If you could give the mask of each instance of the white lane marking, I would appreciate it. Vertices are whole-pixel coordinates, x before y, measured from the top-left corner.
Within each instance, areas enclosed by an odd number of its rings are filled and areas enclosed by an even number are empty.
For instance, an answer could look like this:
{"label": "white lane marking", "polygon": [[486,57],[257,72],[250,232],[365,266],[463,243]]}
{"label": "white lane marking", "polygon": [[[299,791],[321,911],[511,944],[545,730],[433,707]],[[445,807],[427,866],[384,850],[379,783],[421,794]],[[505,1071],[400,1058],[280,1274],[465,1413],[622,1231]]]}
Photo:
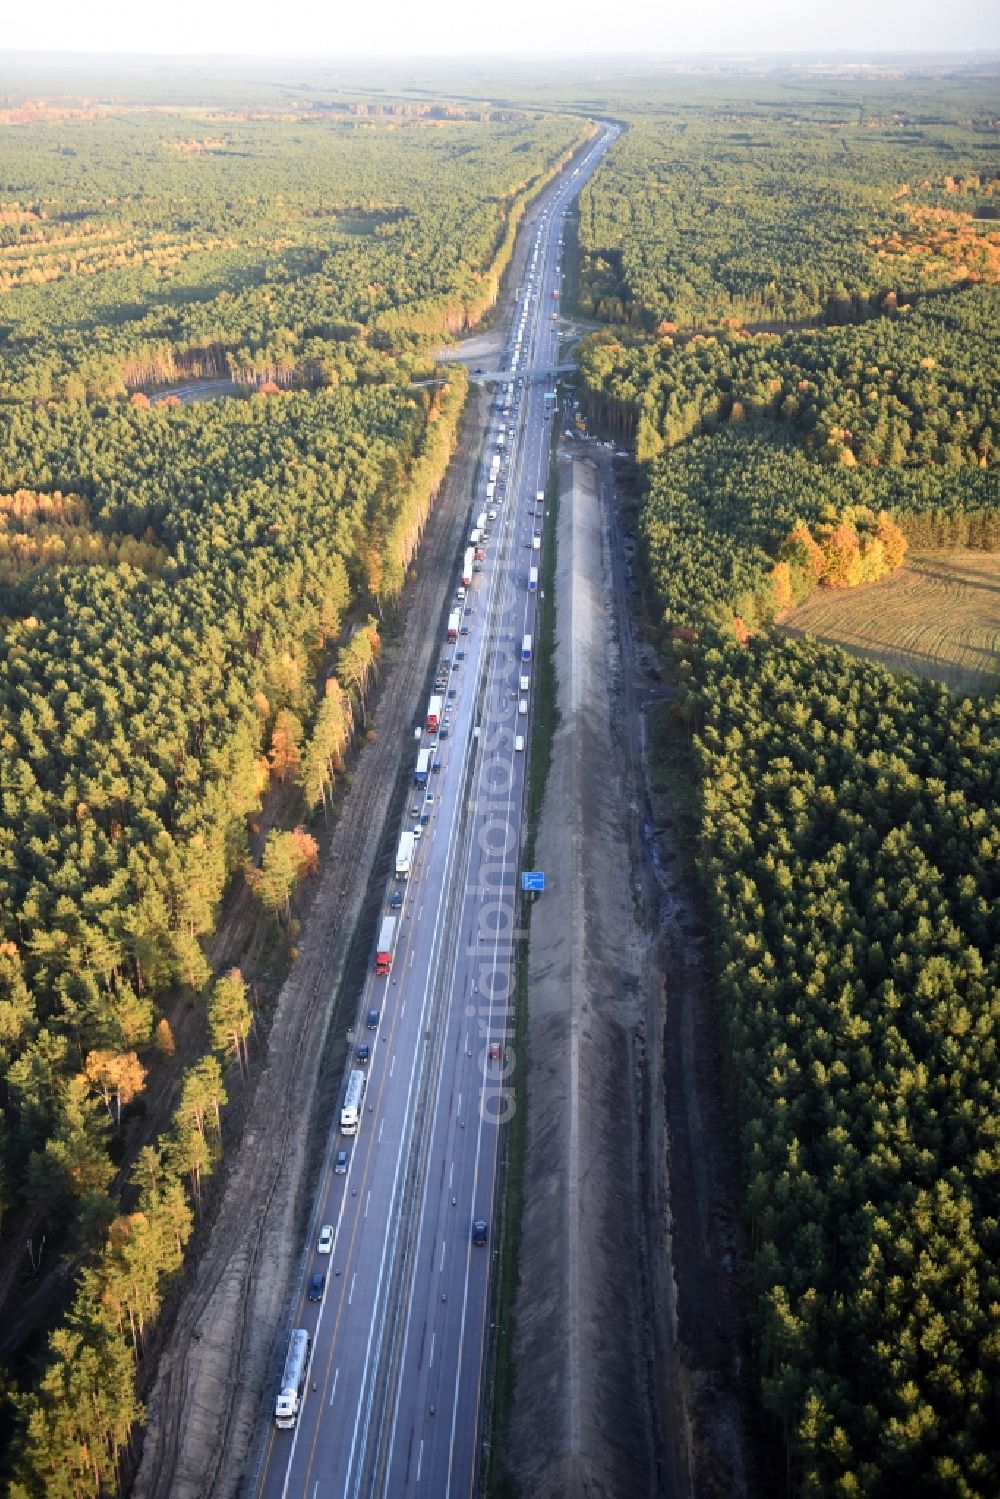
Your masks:
{"label": "white lane marking", "polygon": [[339,1378],[339,1365],[336,1369],[330,1397],[328,1404],[332,1406],[333,1401],[336,1393],[337,1385]]}
{"label": "white lane marking", "polygon": [[454,1160],[452,1160],[449,1171],[449,1180],[448,1184],[450,1189],[452,1185],[453,1181],[454,1165]]}
{"label": "white lane marking", "polygon": [[428,1371],[432,1367],[433,1363],[434,1352],[436,1333],[432,1333],[432,1338],[430,1348],[430,1354],[428,1364]]}
{"label": "white lane marking", "polygon": [[399,1013],[401,1018],[405,1011],[405,1000],[403,1000],[401,1004]]}
{"label": "white lane marking", "polygon": [[443,1272],[445,1257],[446,1245],[446,1241],[443,1240],[441,1246],[441,1252],[439,1269],[439,1273]]}
{"label": "white lane marking", "polygon": [[421,903],[418,912],[417,917],[418,922],[422,918],[424,908],[423,903]]}
{"label": "white lane marking", "polygon": [[416,1475],[416,1482],[420,1482],[421,1475],[422,1459],[424,1443],[423,1439],[421,1439],[418,1452],[418,1461]]}
{"label": "white lane marking", "polygon": [[381,1143],[385,1120],[384,1115],[380,1123],[378,1138],[378,1142]]}
{"label": "white lane marking", "polygon": [[390,1062],[389,1077],[392,1078],[394,1070],[395,1062],[395,1055],[393,1055]]}
{"label": "white lane marking", "polygon": [[458,1096],[457,1109],[457,1113],[461,1116],[462,1099],[462,1095],[460,1092]]}
{"label": "white lane marking", "polygon": [[352,1276],[350,1290],[347,1304],[351,1305],[353,1300],[353,1296],[356,1280],[356,1271]]}
{"label": "white lane marking", "polygon": [[366,1219],[368,1215],[371,1197],[371,1190],[369,1190],[366,1197],[365,1207],[363,1217]]}
{"label": "white lane marking", "polygon": [[409,967],[412,967],[413,965],[415,954],[415,950],[411,950],[409,962]]}

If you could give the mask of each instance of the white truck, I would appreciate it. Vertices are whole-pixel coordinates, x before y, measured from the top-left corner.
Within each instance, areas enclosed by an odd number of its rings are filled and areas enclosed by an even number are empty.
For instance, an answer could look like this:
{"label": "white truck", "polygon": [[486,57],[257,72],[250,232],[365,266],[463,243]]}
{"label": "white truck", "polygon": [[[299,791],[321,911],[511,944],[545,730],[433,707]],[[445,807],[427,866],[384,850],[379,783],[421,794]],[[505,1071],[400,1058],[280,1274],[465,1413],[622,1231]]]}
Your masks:
{"label": "white truck", "polygon": [[526,673],[521,673],[519,680],[519,689],[522,694],[528,692],[530,685],[530,676]]}
{"label": "white truck", "polygon": [[412,831],[407,830],[401,834],[396,856],[395,871],[397,879],[407,879],[411,871],[414,847],[414,839]]}
{"label": "white truck", "polygon": [[462,586],[467,587],[472,584],[473,572],[474,549],[479,539],[479,533],[476,529],[471,534],[471,545],[466,549],[463,560],[462,573]]}
{"label": "white truck", "polygon": [[481,533],[487,528],[487,512],[485,511],[480,512],[476,521],[476,527]]}
{"label": "white truck", "polygon": [[360,1068],[351,1070],[347,1090],[341,1112],[340,1127],[343,1134],[352,1136],[357,1134],[360,1123],[367,1080],[364,1070]]}
{"label": "white truck", "polygon": [[301,1403],[301,1396],[309,1364],[311,1345],[310,1335],[306,1329],[297,1329],[292,1332],[278,1393],[276,1398],[274,1416],[276,1428],[290,1429],[295,1426]]}

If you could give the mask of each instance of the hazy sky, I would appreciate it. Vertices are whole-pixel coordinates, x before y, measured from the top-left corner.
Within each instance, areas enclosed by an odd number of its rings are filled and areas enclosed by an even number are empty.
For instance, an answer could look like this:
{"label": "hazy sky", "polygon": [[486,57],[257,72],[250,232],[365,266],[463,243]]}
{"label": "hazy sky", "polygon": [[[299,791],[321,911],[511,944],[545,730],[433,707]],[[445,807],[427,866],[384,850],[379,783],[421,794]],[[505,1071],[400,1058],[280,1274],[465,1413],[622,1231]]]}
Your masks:
{"label": "hazy sky", "polygon": [[578,0],[505,0],[494,6],[482,0],[33,0],[1,0],[0,45],[3,49],[114,51],[177,54],[213,53],[318,57],[483,54],[587,54],[712,51],[993,49],[1000,46],[1000,0],[753,0]]}

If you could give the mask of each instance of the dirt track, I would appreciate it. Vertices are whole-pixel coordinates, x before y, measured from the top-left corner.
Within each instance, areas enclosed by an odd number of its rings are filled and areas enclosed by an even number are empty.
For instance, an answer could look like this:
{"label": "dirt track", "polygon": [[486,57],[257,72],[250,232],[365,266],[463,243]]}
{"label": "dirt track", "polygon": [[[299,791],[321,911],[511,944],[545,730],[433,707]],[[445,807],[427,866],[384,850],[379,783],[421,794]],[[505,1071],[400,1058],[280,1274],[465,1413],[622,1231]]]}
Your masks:
{"label": "dirt track", "polygon": [[642,1158],[640,1075],[647,1009],[658,1001],[653,944],[632,889],[627,838],[628,770],[617,741],[612,698],[620,672],[613,621],[607,521],[596,465],[585,459],[561,464],[556,613],[559,719],[537,846],[537,865],[546,871],[546,893],[533,914],[529,969],[526,1191],[515,1336],[516,1388],[509,1446],[512,1470],[525,1495],[605,1498],[681,1492],[656,1468],[663,1424],[649,1373],[656,1340],[650,1339],[639,1165]]}
{"label": "dirt track", "polygon": [[559,719],[535,856],[548,885],[533,918],[529,967],[526,1186],[514,1338],[515,1390],[507,1459],[521,1493],[534,1499],[604,1499],[747,1494],[746,1455],[739,1401],[742,1337],[733,1283],[737,1247],[725,1169],[728,1132],[718,1104],[716,1050],[706,1002],[696,903],[671,868],[680,857],[667,804],[649,797],[644,709],[663,694],[653,649],[632,634],[631,540],[623,534],[609,455],[592,444],[571,444],[577,460],[561,462],[556,617]]}

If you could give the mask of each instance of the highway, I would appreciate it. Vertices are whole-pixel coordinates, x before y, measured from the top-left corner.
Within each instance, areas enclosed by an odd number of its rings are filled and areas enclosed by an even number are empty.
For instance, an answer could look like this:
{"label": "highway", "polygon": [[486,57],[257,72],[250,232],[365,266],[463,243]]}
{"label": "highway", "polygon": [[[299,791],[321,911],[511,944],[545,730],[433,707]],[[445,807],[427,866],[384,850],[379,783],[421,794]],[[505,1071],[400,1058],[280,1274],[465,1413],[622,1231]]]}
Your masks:
{"label": "highway", "polygon": [[[421,737],[441,766],[408,799],[403,828],[421,828],[409,879],[389,882],[383,912],[398,917],[390,975],[375,977],[375,951],[358,1009],[355,1043],[371,1046],[360,1130],[345,1138],[333,1118],[328,1156],[317,1194],[312,1245],[326,1222],[335,1227],[332,1253],[310,1252],[288,1327],[308,1329],[313,1349],[298,1419],[292,1430],[271,1429],[255,1489],[261,1499],[368,1499],[372,1496],[471,1496],[481,1481],[480,1405],[487,1348],[498,1147],[513,1066],[513,973],[522,798],[531,691],[518,685],[534,664],[521,658],[524,636],[533,635],[537,594],[529,586],[529,571],[540,564],[542,509],[535,496],[547,487],[551,414],[543,383],[527,379],[498,386],[470,515],[470,530],[479,514],[496,509],[481,568],[460,605],[462,633],[453,645],[441,640],[446,721],[440,733]],[[568,169],[547,189],[524,222],[530,246],[512,318],[507,366],[519,372],[556,366],[562,225],[565,209],[618,132],[606,127],[577,167]],[[327,1275],[321,1301],[306,1300],[310,1277]],[[486,1245],[472,1243],[475,1221],[487,1222]],[[491,499],[486,492],[495,454],[501,460]],[[346,1172],[332,1169],[338,1150],[347,1150]],[[401,910],[389,907],[394,890],[404,895]],[[267,1400],[272,1411],[281,1366]],[[370,1010],[378,1011],[377,1027],[366,1027]]]}

